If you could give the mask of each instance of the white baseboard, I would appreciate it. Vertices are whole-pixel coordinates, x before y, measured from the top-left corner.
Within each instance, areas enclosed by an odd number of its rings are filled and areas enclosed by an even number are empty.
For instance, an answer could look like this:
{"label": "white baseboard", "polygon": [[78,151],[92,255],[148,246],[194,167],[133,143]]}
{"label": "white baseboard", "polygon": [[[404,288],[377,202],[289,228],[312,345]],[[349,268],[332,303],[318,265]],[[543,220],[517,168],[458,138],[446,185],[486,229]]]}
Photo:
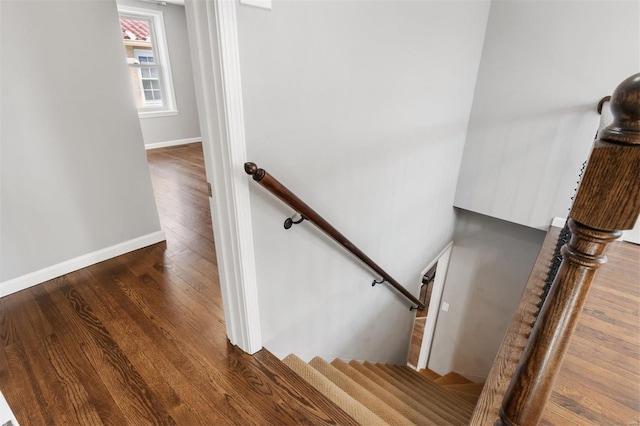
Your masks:
{"label": "white baseboard", "polygon": [[203,138],[199,137],[194,138],[190,138],[161,142],[145,144],[145,149],[147,150],[167,147],[183,145],[192,143],[201,142]]}
{"label": "white baseboard", "polygon": [[59,263],[0,283],[0,298],[63,275],[89,266],[133,251],[166,240],[165,231],[158,231],[130,240]]}
{"label": "white baseboard", "polygon": [[0,424],[3,425],[20,426],[16,419],[14,414],[8,404],[1,392],[0,395]]}

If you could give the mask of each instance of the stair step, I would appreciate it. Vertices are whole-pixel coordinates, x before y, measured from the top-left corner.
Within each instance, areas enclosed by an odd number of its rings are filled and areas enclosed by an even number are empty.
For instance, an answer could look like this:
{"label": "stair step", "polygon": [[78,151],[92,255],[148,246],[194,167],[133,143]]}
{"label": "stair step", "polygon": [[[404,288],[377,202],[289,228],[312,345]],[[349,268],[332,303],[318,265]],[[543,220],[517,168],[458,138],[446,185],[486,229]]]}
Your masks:
{"label": "stair step", "polygon": [[434,380],[438,378],[442,377],[442,376],[434,371],[427,368],[419,371],[419,375],[420,374],[427,378],[431,380]]}
{"label": "stair step", "polygon": [[[403,367],[399,367],[394,370],[393,366],[389,366],[382,364],[373,364],[365,361],[364,366],[381,377],[386,381],[400,389],[405,393],[409,395],[422,395],[421,401],[425,404],[428,404],[430,409],[436,412],[448,422],[455,424],[465,424],[469,421],[472,411],[468,409],[466,401],[461,404],[452,403],[451,399],[460,399],[451,393],[434,384],[430,384],[429,387],[417,385],[417,383],[411,383],[405,380],[401,371]],[[419,375],[415,373],[409,373],[412,374]]]}
{"label": "stair step", "polygon": [[412,419],[407,418],[407,414],[411,414],[404,409],[402,401],[394,401],[378,398],[370,389],[366,389],[354,380],[321,358],[317,357],[310,361],[309,365],[315,369],[336,385],[367,407],[382,419],[392,425],[409,425],[413,424]]}
{"label": "stair step", "polygon": [[410,406],[416,413],[416,417],[409,417],[416,423],[424,424],[426,422],[429,424],[452,424],[447,420],[448,414],[428,400],[422,400],[414,394],[408,394],[389,383],[373,373],[357,362],[353,361],[348,365],[338,359],[333,362],[336,367],[341,369],[368,388],[381,388],[379,395],[382,399],[386,401],[390,399],[399,401]]}
{"label": "stair step", "polygon": [[464,384],[446,385],[442,386],[447,390],[454,393],[464,399],[475,405],[477,402],[484,387],[484,383],[470,383],[468,384]]}
{"label": "stair step", "polygon": [[463,413],[470,416],[475,407],[471,404],[455,395],[447,391],[439,385],[429,380],[418,374],[415,374],[415,371],[408,367],[402,366],[396,366],[398,372],[404,376],[405,385],[411,386],[431,399],[438,400],[441,405],[451,410]]}
{"label": "stair step", "polygon": [[476,396],[480,395],[484,387],[484,383],[469,383],[467,384],[444,385],[442,386],[448,390],[453,390],[472,395]]}
{"label": "stair step", "polygon": [[473,412],[469,406],[463,405],[452,401],[451,394],[447,392],[443,393],[438,389],[438,385],[434,385],[432,391],[436,391],[435,398],[433,392],[429,393],[427,389],[418,381],[414,381],[407,378],[405,374],[413,376],[418,376],[417,371],[401,366],[395,366],[387,365],[386,367],[395,373],[395,377],[403,386],[408,387],[417,394],[429,395],[425,397],[431,404],[436,406],[432,409],[443,412],[446,417],[455,424],[460,422],[467,424]]}
{"label": "stair step", "polygon": [[[409,368],[410,367],[399,367],[399,372],[404,374],[405,380],[422,390],[427,391],[440,393],[447,390],[446,389],[432,381],[419,374],[415,374],[415,371]],[[465,399],[458,396],[450,392],[449,392],[444,404],[448,407],[456,407],[457,410],[466,413],[470,416],[473,412],[475,408],[475,404],[471,403]]]}
{"label": "stair step", "polygon": [[365,425],[384,425],[387,423],[363,405],[345,392],[316,370],[295,355],[289,355],[282,361],[289,367],[326,397],[333,402],[359,423]]}
{"label": "stair step", "polygon": [[391,387],[386,383],[381,382],[377,383],[373,381],[362,372],[350,365],[345,364],[342,360],[335,359],[332,364],[337,368],[368,389],[382,400],[390,404],[410,420],[414,424],[425,424],[431,417],[432,421],[443,422],[445,420],[435,414],[435,416],[419,404]]}
{"label": "stair step", "polygon": [[435,379],[444,379],[445,383],[465,381],[463,383],[439,385],[423,374],[404,366],[368,362],[360,363],[352,361],[348,364],[336,358],[331,364],[318,356],[307,363],[294,355],[290,355],[283,360],[286,365],[314,388],[321,394],[342,410],[358,423],[365,425],[416,425],[459,426],[468,425],[483,385],[472,383],[455,372]]}
{"label": "stair step", "polygon": [[464,377],[459,374],[454,372],[447,373],[449,374],[444,375],[432,381],[440,385],[463,384],[474,383],[471,381]]}
{"label": "stair step", "polygon": [[479,395],[474,395],[467,393],[454,390],[447,390],[450,392],[474,405],[476,404],[479,398]]}

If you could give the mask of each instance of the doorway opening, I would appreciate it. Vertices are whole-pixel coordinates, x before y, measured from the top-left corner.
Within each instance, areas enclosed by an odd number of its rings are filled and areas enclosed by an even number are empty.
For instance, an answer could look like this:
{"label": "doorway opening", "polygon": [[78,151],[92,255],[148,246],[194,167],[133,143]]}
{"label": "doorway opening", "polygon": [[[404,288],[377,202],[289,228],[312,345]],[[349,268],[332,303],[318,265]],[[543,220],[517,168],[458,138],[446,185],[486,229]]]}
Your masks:
{"label": "doorway opening", "polygon": [[432,342],[443,291],[452,248],[454,242],[450,242],[440,254],[422,271],[420,279],[421,286],[419,299],[425,304],[426,308],[421,311],[417,309],[412,330],[407,361],[407,365],[412,368],[418,370],[423,369],[427,367]]}

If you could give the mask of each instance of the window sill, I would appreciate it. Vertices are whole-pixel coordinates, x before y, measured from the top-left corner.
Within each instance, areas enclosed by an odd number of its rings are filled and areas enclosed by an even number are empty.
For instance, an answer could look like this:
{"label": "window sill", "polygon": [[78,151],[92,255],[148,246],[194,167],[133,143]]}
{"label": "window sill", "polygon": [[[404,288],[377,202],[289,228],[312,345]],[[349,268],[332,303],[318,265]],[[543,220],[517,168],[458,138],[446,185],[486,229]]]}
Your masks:
{"label": "window sill", "polygon": [[178,115],[178,111],[176,110],[165,110],[161,111],[139,111],[138,114],[139,118],[153,118],[158,117],[173,116]]}

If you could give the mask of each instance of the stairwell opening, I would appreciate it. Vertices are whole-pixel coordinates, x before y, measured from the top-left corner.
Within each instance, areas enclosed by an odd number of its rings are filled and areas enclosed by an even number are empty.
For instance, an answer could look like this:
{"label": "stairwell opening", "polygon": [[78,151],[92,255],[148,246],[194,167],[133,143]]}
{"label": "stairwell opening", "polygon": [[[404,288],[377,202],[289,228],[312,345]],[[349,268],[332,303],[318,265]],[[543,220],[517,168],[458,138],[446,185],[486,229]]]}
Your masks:
{"label": "stairwell opening", "polygon": [[422,272],[419,279],[421,284],[419,298],[427,307],[422,311],[417,310],[415,315],[409,347],[407,365],[412,368],[418,370],[426,368],[433,338],[438,313],[444,287],[445,280],[453,243],[451,241],[445,248]]}

